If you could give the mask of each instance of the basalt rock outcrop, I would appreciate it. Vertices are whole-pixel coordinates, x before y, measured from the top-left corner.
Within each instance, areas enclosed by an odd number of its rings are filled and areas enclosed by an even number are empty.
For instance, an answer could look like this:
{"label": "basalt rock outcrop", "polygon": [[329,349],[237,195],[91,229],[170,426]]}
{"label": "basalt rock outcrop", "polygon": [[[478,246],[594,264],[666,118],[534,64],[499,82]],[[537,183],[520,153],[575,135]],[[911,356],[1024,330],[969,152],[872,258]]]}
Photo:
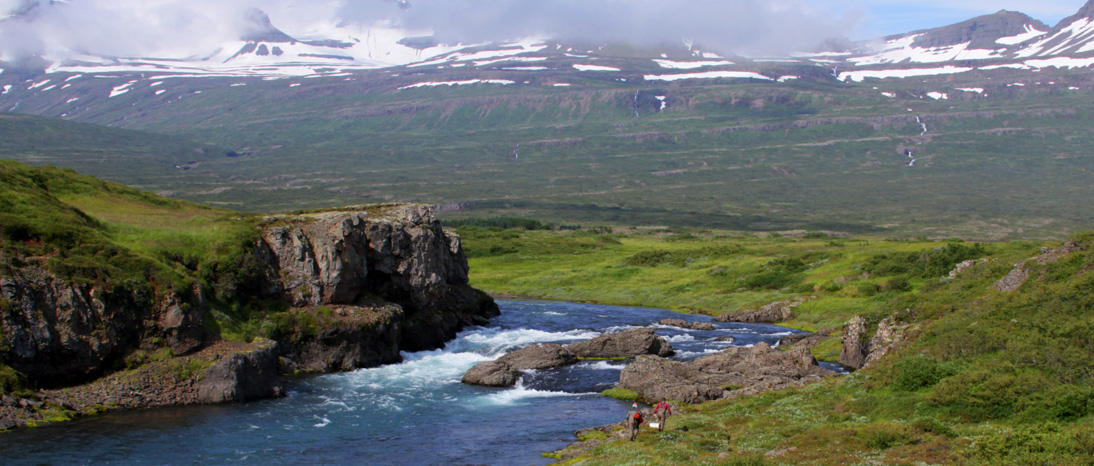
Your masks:
{"label": "basalt rock outcrop", "polygon": [[495,360],[477,364],[467,371],[462,379],[463,383],[477,385],[501,387],[513,386],[520,377],[520,371],[545,369],[573,364],[579,361],[572,351],[561,345],[548,343],[532,345],[507,354]]}
{"label": "basalt rock outcrop", "polygon": [[486,323],[488,318],[498,315],[497,306],[489,296],[468,286],[468,267],[459,237],[443,231],[428,205],[391,206],[379,213],[360,212],[329,212],[272,218],[255,247],[255,255],[263,266],[261,275],[266,278],[262,288],[269,296],[281,296],[295,306],[352,305],[360,301],[378,298],[398,305],[404,310],[399,327],[399,349],[411,351],[439,348],[465,326]]}
{"label": "basalt rock outcrop", "polygon": [[756,393],[804,384],[837,374],[819,366],[806,347],[797,347],[785,352],[774,349],[764,342],[751,347],[731,347],[719,353],[704,356],[689,362],[668,361],[656,356],[642,356],[622,370],[619,386],[637,392],[641,400],[649,402],[666,398],[691,403],[699,403],[731,396]]}

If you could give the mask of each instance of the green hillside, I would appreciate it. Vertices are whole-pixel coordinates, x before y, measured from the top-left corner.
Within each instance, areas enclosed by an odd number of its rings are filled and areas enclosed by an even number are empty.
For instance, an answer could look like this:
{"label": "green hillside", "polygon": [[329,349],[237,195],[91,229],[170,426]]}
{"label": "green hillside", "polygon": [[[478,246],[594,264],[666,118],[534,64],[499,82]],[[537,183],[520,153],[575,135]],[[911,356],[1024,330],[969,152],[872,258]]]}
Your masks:
{"label": "green hillside", "polygon": [[[1094,225],[1089,179],[1092,109],[1086,74],[1061,69],[1032,75],[1012,70],[983,71],[951,76],[847,84],[828,79],[822,67],[767,64],[760,72],[801,77],[781,83],[736,79],[711,79],[658,83],[643,82],[640,73],[657,71],[650,61],[616,56],[603,64],[635,71],[622,77],[570,70],[534,73],[477,70],[474,78],[510,79],[518,84],[401,88],[415,83],[467,79],[465,71],[407,69],[405,73],[361,72],[349,78],[302,80],[246,80],[246,86],[230,86],[228,79],[174,80],[156,88],[168,91],[162,97],[143,91],[106,99],[113,80],[76,80],[63,94],[26,98],[19,109],[86,122],[141,130],[214,143],[240,156],[227,158],[212,150],[187,171],[170,172],[151,180],[133,170],[118,172],[114,179],[209,204],[247,211],[272,211],[391,200],[436,203],[458,216],[516,215],[564,223],[631,225],[678,225],[741,230],[827,229],[864,233],[988,239],[1053,238]],[[83,96],[75,111],[57,103],[68,95]],[[927,93],[943,93],[949,98],[936,100]],[[89,164],[88,173],[106,175]]]}
{"label": "green hillside", "polygon": [[[812,349],[817,359],[833,361],[840,355],[840,327],[854,316],[865,316],[871,335],[883,319],[902,329],[905,338],[879,365],[811,386],[687,407],[662,433],[646,429],[635,443],[617,439],[563,464],[605,465],[636,464],[798,465],[876,464],[881,465],[1085,465],[1094,461],[1094,368],[1088,355],[1093,351],[1094,290],[1094,234],[1075,235],[1065,251],[1042,254],[1042,247],[1057,248],[1061,244],[1024,242],[977,244],[958,242],[897,241],[878,238],[832,238],[816,232],[797,239],[711,232],[680,234],[652,231],[621,234],[503,230],[467,226],[461,229],[471,261],[472,283],[491,292],[539,298],[585,300],[606,303],[672,307],[678,310],[716,314],[758,307],[769,302],[804,298],[786,325],[809,330],[834,329],[833,334]],[[1030,279],[1012,292],[991,289],[1017,262],[1034,258],[1024,263]],[[959,260],[988,259],[950,278],[949,272]]]}

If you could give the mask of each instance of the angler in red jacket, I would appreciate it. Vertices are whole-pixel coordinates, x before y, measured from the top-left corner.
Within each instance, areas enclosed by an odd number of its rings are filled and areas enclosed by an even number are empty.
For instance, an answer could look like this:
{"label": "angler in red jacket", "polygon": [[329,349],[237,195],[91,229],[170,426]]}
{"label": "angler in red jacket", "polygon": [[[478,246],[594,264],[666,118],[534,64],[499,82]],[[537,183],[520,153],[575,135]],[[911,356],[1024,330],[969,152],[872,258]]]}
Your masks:
{"label": "angler in red jacket", "polygon": [[655,405],[653,412],[654,417],[658,423],[658,430],[663,431],[668,417],[672,414],[672,408],[664,397],[660,402]]}

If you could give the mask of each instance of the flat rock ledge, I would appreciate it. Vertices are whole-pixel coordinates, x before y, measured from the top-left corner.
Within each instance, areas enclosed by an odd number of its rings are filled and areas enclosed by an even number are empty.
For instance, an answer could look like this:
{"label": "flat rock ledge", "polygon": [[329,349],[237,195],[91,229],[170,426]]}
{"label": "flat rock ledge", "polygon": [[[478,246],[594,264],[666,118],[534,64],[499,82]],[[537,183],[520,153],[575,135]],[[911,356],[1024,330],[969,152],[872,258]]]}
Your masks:
{"label": "flat rock ledge", "polygon": [[83,415],[120,410],[159,407],[240,402],[284,396],[283,382],[278,365],[279,344],[271,340],[260,340],[252,343],[220,342],[192,355],[153,362],[136,369],[118,372],[85,385],[53,390],[40,390],[35,396],[37,400],[16,400],[5,397],[0,400],[0,430],[17,428],[54,421],[42,417],[41,410],[61,410]]}
{"label": "flat rock ledge", "polygon": [[695,330],[714,330],[715,328],[713,324],[708,322],[691,322],[680,319],[667,318],[659,321],[659,324],[663,325]]}
{"label": "flat rock ledge", "polygon": [[671,356],[675,352],[669,342],[656,334],[651,329],[639,328],[604,335],[590,340],[569,344],[566,348],[573,352],[578,358],[595,359],[630,358],[645,355],[655,355],[663,357]]}
{"label": "flat rock ledge", "polygon": [[477,364],[467,371],[462,378],[463,383],[475,385],[498,387],[507,387],[515,385],[520,376],[521,371],[545,369],[564,366],[576,363],[581,359],[633,358],[642,355],[671,356],[674,351],[670,343],[649,329],[632,329],[626,331],[608,334],[586,341],[563,346],[558,344],[536,344],[507,354],[495,360]]}
{"label": "flat rock ledge", "polygon": [[666,398],[692,404],[729,397],[766,392],[792,386],[798,386],[838,374],[818,366],[816,360],[803,345],[785,352],[777,350],[762,342],[752,347],[735,347],[688,362],[668,361],[656,356],[641,356],[622,371],[619,386],[635,391],[641,400],[647,403]]}

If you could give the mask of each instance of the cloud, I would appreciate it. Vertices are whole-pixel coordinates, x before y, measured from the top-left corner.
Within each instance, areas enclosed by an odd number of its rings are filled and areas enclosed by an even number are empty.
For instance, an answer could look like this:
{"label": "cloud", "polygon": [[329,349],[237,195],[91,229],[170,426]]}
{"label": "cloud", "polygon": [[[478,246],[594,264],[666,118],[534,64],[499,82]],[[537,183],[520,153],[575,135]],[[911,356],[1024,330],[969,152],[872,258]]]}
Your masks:
{"label": "cloud", "polygon": [[397,1],[359,0],[344,4],[342,11],[354,19],[371,20],[392,14],[406,27],[433,30],[438,39],[445,42],[477,42],[512,39],[530,36],[545,36],[559,39],[599,42],[623,42],[641,45],[654,45],[667,42],[679,43],[682,38],[688,38],[704,47],[725,53],[774,54],[811,46],[835,35],[855,22],[855,14],[834,15],[829,11],[817,10],[802,0],[562,0],[540,1],[516,0],[410,0],[410,8],[396,11]]}
{"label": "cloud", "polygon": [[[168,0],[153,2],[138,0],[72,0],[66,3],[41,1],[29,16],[0,22],[0,49],[5,59],[32,54],[44,54],[57,59],[74,52],[110,56],[143,56],[182,57],[209,53],[224,42],[240,38],[246,10],[257,7],[268,13],[276,26],[292,35],[315,30],[315,24],[359,23],[366,24],[382,21],[420,30],[432,30],[441,41],[470,43],[538,36],[597,42],[625,42],[647,45],[678,41],[686,37],[708,49],[731,53],[769,54],[793,50],[804,44],[810,45],[836,34],[854,21],[853,16],[834,16],[829,12],[812,8],[803,0],[457,0],[190,0]],[[0,0],[0,16],[23,5],[24,0]]]}
{"label": "cloud", "polygon": [[810,48],[828,38],[846,34],[858,35],[860,39],[930,27],[936,27],[1006,8],[1020,10],[1051,23],[1078,10],[1083,0],[1046,0],[1025,6],[1028,0],[561,0],[160,0],[153,2],[145,0],[0,0],[0,19],[32,2],[40,4],[25,16],[0,20],[0,60],[14,60],[36,54],[59,60],[80,53],[108,56],[148,56],[182,58],[207,55],[244,34],[246,11],[257,7],[270,15],[274,25],[293,36],[312,36],[334,24],[354,23],[365,26],[380,22],[433,33],[446,43],[476,43],[536,36],[596,43],[622,42],[640,45],[657,45],[689,39],[705,49],[727,54],[772,55]]}

